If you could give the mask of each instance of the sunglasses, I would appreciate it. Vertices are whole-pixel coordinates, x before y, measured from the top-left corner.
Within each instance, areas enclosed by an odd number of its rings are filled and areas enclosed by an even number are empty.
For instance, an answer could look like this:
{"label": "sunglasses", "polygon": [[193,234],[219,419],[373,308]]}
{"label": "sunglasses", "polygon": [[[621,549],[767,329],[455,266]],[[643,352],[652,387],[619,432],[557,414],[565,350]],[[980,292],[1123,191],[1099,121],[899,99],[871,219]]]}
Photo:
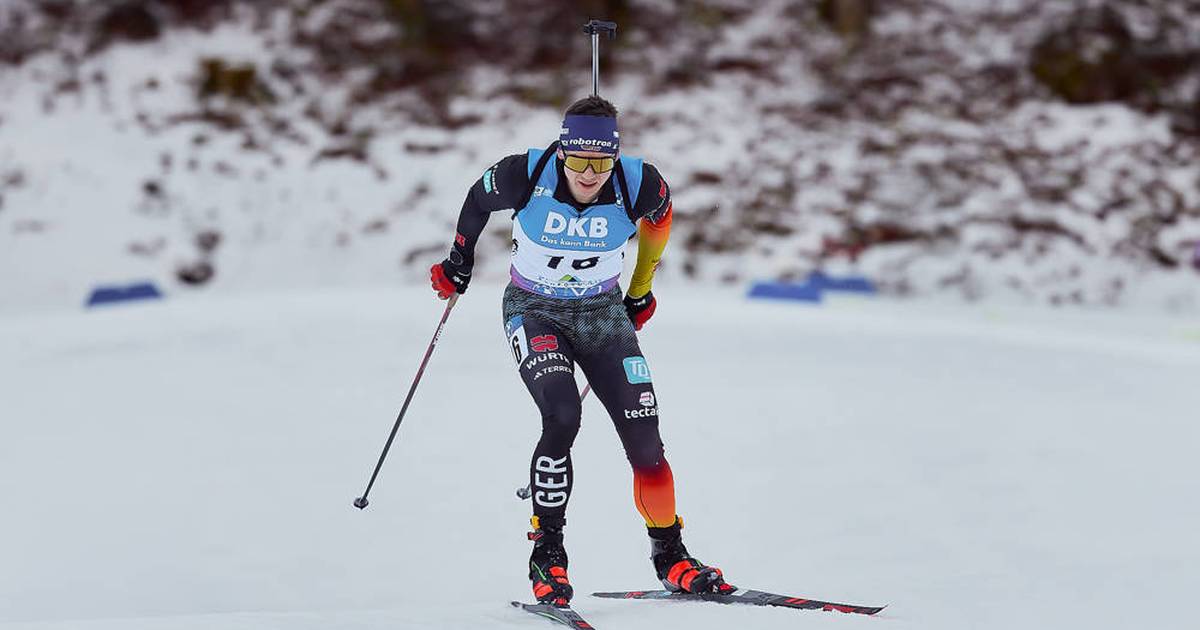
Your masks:
{"label": "sunglasses", "polygon": [[569,169],[575,172],[582,173],[586,171],[590,165],[593,170],[597,174],[609,172],[614,168],[615,163],[615,159],[611,157],[591,158],[569,155],[565,155],[564,164],[565,168]]}

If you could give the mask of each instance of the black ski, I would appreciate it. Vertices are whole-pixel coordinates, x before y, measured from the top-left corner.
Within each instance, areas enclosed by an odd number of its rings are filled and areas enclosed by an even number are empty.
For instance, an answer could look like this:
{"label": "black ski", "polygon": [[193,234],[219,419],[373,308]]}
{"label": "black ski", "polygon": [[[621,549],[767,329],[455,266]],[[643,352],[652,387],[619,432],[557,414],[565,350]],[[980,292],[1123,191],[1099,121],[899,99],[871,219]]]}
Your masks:
{"label": "black ski", "polygon": [[579,630],[593,630],[593,626],[586,621],[577,613],[569,607],[558,607],[548,604],[527,604],[512,600],[511,605],[522,609],[533,614],[538,615],[562,625]]}
{"label": "black ski", "polygon": [[596,592],[591,595],[602,598],[670,600],[689,601],[706,601],[724,604],[742,604],[760,606],[773,606],[798,609],[836,611],[869,615],[873,615],[883,610],[884,606],[877,607],[837,603],[798,597],[794,597],[752,590],[740,589],[730,594],[693,594],[659,590],[610,592]]}

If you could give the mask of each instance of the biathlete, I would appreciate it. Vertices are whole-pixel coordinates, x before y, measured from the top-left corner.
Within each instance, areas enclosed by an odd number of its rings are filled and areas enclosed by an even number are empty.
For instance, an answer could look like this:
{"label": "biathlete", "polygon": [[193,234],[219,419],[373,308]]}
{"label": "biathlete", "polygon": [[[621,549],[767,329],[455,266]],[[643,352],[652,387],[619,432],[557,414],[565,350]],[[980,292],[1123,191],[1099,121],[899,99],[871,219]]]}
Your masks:
{"label": "biathlete", "polygon": [[[511,281],[504,293],[502,311],[507,338],[521,377],[541,413],[542,433],[531,460],[530,475],[533,508],[529,575],[537,601],[565,607],[572,597],[562,533],[573,481],[570,450],[580,427],[581,402],[573,373],[578,364],[612,419],[633,471],[633,500],[646,524],[651,542],[651,560],[658,577],[668,589],[695,593],[735,591],[718,570],[692,557],[681,540],[682,520],[676,512],[673,478],[659,433],[658,406],[649,369],[635,334],[654,314],[657,302],[651,290],[653,274],[667,242],[672,218],[670,190],[656,167],[638,158],[620,155],[616,108],[604,98],[590,96],[574,103],[566,111],[558,141],[546,148],[506,157],[487,170],[471,188],[462,207],[449,257],[431,267],[431,283],[441,299],[465,292],[471,278],[476,243],[492,211],[513,210]],[[624,299],[619,285],[626,243],[636,231],[639,237],[636,265]]]}

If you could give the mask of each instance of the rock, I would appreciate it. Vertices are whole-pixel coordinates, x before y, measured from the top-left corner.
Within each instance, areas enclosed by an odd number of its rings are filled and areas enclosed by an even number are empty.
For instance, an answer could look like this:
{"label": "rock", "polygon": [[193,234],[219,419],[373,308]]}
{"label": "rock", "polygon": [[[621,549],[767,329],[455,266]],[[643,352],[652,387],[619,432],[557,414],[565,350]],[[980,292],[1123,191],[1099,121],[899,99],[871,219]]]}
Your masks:
{"label": "rock", "polygon": [[1070,103],[1081,104],[1121,101],[1137,105],[1145,109],[1157,109],[1163,106],[1165,89],[1196,64],[1196,55],[1188,51],[1172,50],[1157,44],[1137,41],[1124,17],[1109,4],[1101,8],[1081,10],[1073,14],[1061,25],[1047,30],[1032,50],[1028,66],[1034,77],[1058,96]]}
{"label": "rock", "polygon": [[157,39],[162,31],[162,25],[159,19],[151,10],[146,1],[132,1],[117,5],[104,14],[99,23],[97,37],[101,46],[120,40],[142,42]]}
{"label": "rock", "polygon": [[209,261],[200,261],[195,263],[183,265],[176,269],[176,276],[179,281],[185,284],[193,286],[198,286],[208,283],[215,275],[215,270]]}

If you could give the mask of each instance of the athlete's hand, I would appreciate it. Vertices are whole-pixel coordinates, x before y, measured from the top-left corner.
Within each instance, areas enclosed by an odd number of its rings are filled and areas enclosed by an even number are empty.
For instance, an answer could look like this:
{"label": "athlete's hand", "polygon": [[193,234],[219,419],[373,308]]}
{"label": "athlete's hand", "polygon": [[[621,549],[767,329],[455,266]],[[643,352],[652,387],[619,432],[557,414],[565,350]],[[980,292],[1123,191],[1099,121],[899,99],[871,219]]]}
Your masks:
{"label": "athlete's hand", "polygon": [[651,291],[638,299],[628,295],[624,298],[623,303],[630,319],[633,324],[636,331],[640,331],[645,324],[654,314],[656,307],[656,300]]}
{"label": "athlete's hand", "polygon": [[440,263],[434,264],[430,269],[432,287],[440,299],[446,300],[454,293],[464,294],[470,281],[470,270],[455,265],[448,259]]}

